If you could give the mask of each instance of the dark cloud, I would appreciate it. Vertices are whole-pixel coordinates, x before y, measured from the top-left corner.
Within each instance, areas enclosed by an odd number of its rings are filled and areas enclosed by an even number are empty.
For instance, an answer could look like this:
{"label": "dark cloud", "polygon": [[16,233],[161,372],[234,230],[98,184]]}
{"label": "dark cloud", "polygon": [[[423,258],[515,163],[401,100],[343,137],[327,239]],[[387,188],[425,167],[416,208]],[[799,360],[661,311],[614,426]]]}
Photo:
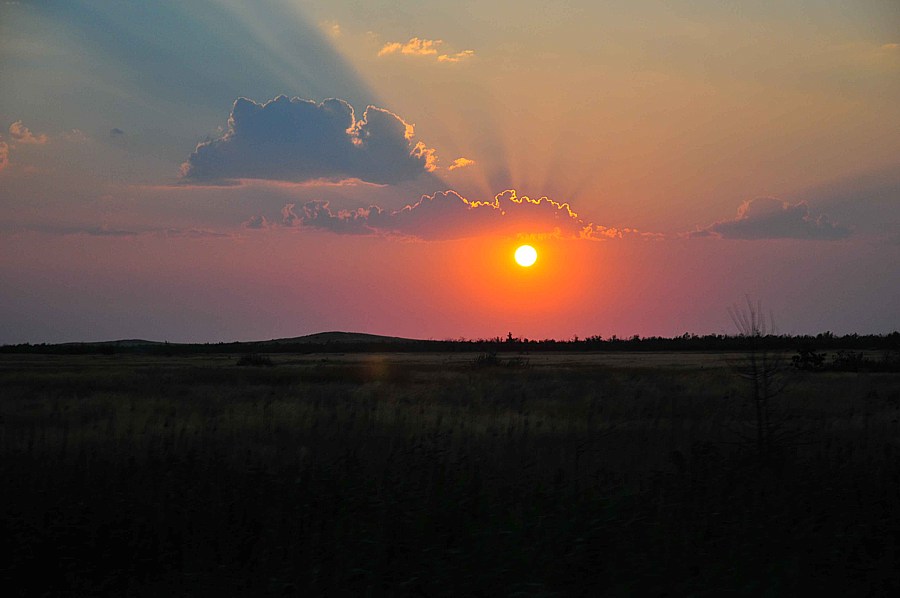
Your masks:
{"label": "dark cloud", "polygon": [[434,170],[436,162],[434,151],[420,142],[413,143],[414,127],[392,112],[372,106],[367,107],[361,119],[357,121],[352,107],[345,100],[331,99],[318,103],[308,100],[280,96],[261,105],[243,97],[235,101],[228,123],[228,129],[222,137],[200,143],[182,166],[183,178],[189,182],[230,179],[264,179],[300,182],[321,179],[330,180],[355,179],[378,184],[395,184]]}
{"label": "dark cloud", "polygon": [[244,228],[253,229],[264,229],[268,228],[273,225],[268,219],[260,215],[256,215],[243,222],[242,225]]}
{"label": "dark cloud", "polygon": [[151,228],[145,227],[123,228],[117,228],[105,225],[96,225],[62,224],[46,223],[48,224],[0,227],[0,232],[30,232],[54,235],[69,236],[85,236],[96,237],[125,238],[146,236],[203,238],[212,237],[232,237],[232,233],[196,228]]}
{"label": "dark cloud", "polygon": [[703,229],[689,233],[693,237],[707,237],[712,236],[729,239],[780,239],[833,240],[848,237],[851,232],[849,228],[832,222],[824,214],[813,218],[805,201],[792,204],[772,198],[758,198],[744,202],[739,208],[735,219],[717,222]]}
{"label": "dark cloud", "polygon": [[122,129],[115,127],[109,131],[109,136],[114,138],[119,137],[121,137],[125,135],[125,133]]}
{"label": "dark cloud", "polygon": [[90,236],[111,237],[128,237],[137,236],[142,233],[134,230],[112,228],[105,226],[89,226],[81,228],[77,227],[61,228],[53,232],[58,232],[62,234],[82,234]]}
{"label": "dark cloud", "polygon": [[230,232],[217,231],[209,229],[191,228],[187,229],[179,228],[167,228],[154,231],[147,231],[158,236],[173,237],[202,238],[229,238],[233,236]]}
{"label": "dark cloud", "polygon": [[[288,203],[282,210],[282,224],[325,230],[341,234],[394,236],[427,240],[463,238],[487,234],[545,234],[562,237],[600,240],[643,234],[631,229],[618,230],[585,222],[571,208],[568,203],[560,203],[545,197],[534,199],[525,196],[519,197],[515,190],[507,190],[497,195],[489,202],[470,201],[452,190],[424,196],[416,203],[397,210],[390,211],[377,206],[352,210],[336,210],[326,201],[311,201],[299,207]],[[251,219],[260,229],[266,220]]]}

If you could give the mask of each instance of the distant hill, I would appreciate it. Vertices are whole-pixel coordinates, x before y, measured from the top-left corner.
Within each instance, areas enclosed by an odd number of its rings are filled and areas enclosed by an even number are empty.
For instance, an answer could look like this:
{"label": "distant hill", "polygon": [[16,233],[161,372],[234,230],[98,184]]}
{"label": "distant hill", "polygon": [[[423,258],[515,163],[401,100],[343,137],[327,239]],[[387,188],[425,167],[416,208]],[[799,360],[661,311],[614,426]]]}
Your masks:
{"label": "distant hill", "polygon": [[[326,344],[383,344],[412,343],[423,342],[415,339],[352,332],[330,331],[295,337],[256,341],[244,341],[230,344],[263,345]],[[196,343],[170,343],[140,339],[122,339],[118,340],[103,341],[71,342],[55,344],[55,346],[66,347],[135,347],[165,345],[169,344],[173,346],[198,344]]]}
{"label": "distant hill", "polygon": [[412,339],[363,333],[349,332],[332,331],[312,334],[298,337],[277,339],[266,341],[259,341],[265,344],[334,344],[339,343],[343,344],[378,343],[392,344],[401,343],[412,343],[423,342],[416,339]]}
{"label": "distant hill", "polygon": [[57,346],[96,346],[100,347],[105,346],[130,347],[135,347],[155,345],[161,345],[165,344],[164,342],[139,339],[121,339],[121,340],[86,342],[75,342],[61,343]]}

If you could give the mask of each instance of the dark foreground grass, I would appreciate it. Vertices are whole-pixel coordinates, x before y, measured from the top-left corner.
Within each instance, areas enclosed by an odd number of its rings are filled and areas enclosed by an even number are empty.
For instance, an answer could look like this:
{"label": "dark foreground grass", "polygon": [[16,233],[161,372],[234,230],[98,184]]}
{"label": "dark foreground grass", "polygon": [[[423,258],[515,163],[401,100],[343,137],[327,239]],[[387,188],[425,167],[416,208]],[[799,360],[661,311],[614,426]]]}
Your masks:
{"label": "dark foreground grass", "polygon": [[785,439],[763,460],[752,451],[752,414],[739,379],[718,359],[652,358],[653,367],[618,363],[608,357],[530,361],[529,367],[476,367],[469,361],[382,355],[345,361],[277,356],[275,368],[237,367],[234,357],[189,359],[3,357],[0,361],[0,537],[14,556],[0,563],[3,586],[18,595],[456,595],[761,596],[815,592],[859,596],[889,595],[900,588],[900,377],[889,374],[811,374],[794,372],[775,409]]}

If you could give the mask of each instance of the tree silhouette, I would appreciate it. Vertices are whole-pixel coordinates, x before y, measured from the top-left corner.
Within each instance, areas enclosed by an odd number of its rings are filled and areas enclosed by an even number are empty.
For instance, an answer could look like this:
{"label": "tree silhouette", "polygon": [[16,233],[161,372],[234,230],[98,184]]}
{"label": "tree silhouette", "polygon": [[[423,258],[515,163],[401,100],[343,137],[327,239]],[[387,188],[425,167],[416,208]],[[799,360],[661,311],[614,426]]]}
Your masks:
{"label": "tree silhouette", "polygon": [[771,399],[784,389],[782,374],[784,367],[784,362],[781,354],[769,350],[763,339],[775,333],[774,319],[770,312],[768,322],[763,314],[761,301],[754,303],[747,296],[745,308],[734,305],[727,310],[741,337],[747,341],[747,356],[736,362],[734,368],[739,376],[750,382],[751,398],[756,414],[756,444],[758,453],[761,457],[769,454],[772,450],[774,430],[772,420]]}

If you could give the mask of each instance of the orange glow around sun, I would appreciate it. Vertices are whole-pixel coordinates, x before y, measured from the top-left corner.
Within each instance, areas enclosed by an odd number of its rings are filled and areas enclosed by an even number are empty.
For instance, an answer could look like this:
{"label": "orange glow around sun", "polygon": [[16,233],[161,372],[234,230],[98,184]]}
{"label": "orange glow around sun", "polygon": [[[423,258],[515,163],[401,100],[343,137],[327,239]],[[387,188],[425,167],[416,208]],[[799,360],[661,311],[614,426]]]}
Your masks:
{"label": "orange glow around sun", "polygon": [[[539,239],[539,245],[522,235],[516,240],[491,236],[474,237],[452,242],[442,252],[446,259],[437,270],[443,272],[449,284],[445,287],[454,298],[450,303],[462,302],[471,310],[469,317],[483,319],[486,328],[498,325],[510,327],[541,319],[559,317],[582,297],[589,282],[588,275],[601,275],[605,268],[594,260],[595,244],[563,239]],[[518,248],[527,243],[541,254],[531,267],[520,266],[517,261],[511,260]],[[594,264],[593,268],[585,267],[589,264]]]}
{"label": "orange glow around sun", "polygon": [[515,260],[521,267],[529,267],[533,265],[537,259],[537,253],[533,246],[527,245],[523,245],[518,247],[515,253]]}

